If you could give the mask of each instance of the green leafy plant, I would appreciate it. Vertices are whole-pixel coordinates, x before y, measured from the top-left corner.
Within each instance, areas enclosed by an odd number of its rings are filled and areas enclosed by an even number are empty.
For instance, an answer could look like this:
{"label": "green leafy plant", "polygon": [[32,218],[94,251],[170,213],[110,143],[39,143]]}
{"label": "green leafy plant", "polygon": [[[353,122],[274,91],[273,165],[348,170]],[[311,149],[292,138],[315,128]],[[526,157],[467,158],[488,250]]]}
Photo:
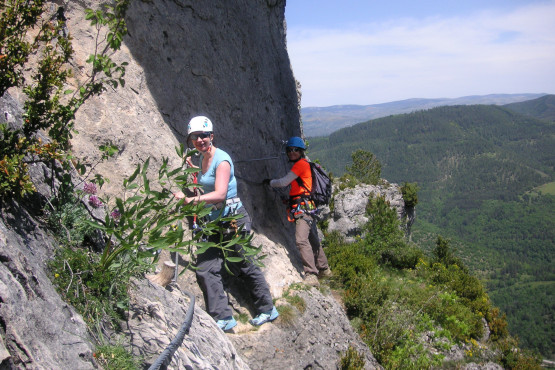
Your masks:
{"label": "green leafy plant", "polygon": [[415,338],[411,337],[395,347],[388,358],[386,364],[386,368],[393,369],[414,369],[414,370],[435,368],[441,366],[444,358],[444,356],[440,354],[430,353],[429,349],[424,346],[423,344],[418,342]]}
{"label": "green leafy plant", "polygon": [[363,226],[365,250],[366,248],[368,253],[381,256],[383,262],[390,261],[395,250],[402,250],[405,245],[403,238],[404,234],[400,227],[400,223],[397,217],[396,211],[390,207],[390,205],[383,196],[374,198],[372,195],[368,201],[366,208],[366,214],[370,220]]}
{"label": "green leafy plant", "polygon": [[[148,176],[149,158],[142,166],[138,165],[134,173],[123,182],[123,197],[116,197],[113,201],[90,197],[88,203],[109,204],[110,208],[103,222],[88,221],[90,225],[96,227],[107,235],[106,243],[99,262],[99,269],[109,270],[121,254],[138,261],[147,257],[154,257],[160,249],[187,254],[201,254],[209,248],[219,247],[222,251],[226,262],[240,262],[246,258],[260,265],[263,257],[255,258],[262,248],[251,246],[252,235],[245,236],[239,231],[229,240],[223,240],[224,224],[236,220],[238,216],[221,217],[210,222],[204,222],[190,235],[184,222],[195,217],[200,221],[212,211],[212,207],[206,207],[204,203],[196,204],[185,204],[175,198],[171,189],[186,189],[197,185],[188,182],[188,175],[199,171],[195,168],[187,168],[187,160],[194,152],[184,152],[183,145],[175,149],[182,160],[181,165],[173,169],[168,168],[168,158],[163,158],[161,166],[158,171],[157,190],[152,187]],[[208,241],[208,238],[215,235],[220,235],[219,241]],[[238,245],[242,251],[242,256],[233,255]]]}

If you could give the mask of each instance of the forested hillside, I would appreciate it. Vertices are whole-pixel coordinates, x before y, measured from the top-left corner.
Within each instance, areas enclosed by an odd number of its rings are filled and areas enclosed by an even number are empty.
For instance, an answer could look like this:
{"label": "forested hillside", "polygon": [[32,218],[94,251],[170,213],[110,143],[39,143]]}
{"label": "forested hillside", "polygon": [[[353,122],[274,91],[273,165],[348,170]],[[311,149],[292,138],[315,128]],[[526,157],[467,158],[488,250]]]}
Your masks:
{"label": "forested hillside", "polygon": [[414,226],[414,240],[429,249],[436,233],[451,238],[458,249],[457,254],[485,280],[494,303],[507,313],[511,331],[520,337],[522,345],[540,350],[544,356],[553,358],[555,335],[553,315],[555,298],[555,212],[554,170],[555,154],[555,124],[520,114],[506,108],[497,106],[474,105],[470,106],[448,106],[407,114],[386,117],[359,124],[336,132],[325,138],[310,138],[309,154],[313,160],[317,159],[335,175],[341,175],[350,161],[352,152],[360,148],[374,153],[382,164],[382,176],[392,182],[417,182],[420,189],[417,221]]}
{"label": "forested hillside", "polygon": [[513,103],[505,105],[505,107],[513,111],[529,116],[554,122],[555,120],[555,95],[547,95],[537,99],[529,100],[523,102]]}

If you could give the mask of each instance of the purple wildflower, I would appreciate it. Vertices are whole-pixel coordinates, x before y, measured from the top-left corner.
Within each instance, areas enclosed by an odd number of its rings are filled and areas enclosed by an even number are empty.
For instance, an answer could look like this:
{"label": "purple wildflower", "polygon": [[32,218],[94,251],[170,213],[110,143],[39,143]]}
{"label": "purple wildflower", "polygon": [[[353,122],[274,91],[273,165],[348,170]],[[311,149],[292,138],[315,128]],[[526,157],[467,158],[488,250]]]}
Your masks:
{"label": "purple wildflower", "polygon": [[93,183],[85,183],[84,187],[83,189],[85,193],[93,195],[97,193],[97,189],[95,184]]}
{"label": "purple wildflower", "polygon": [[94,208],[98,208],[103,205],[102,201],[96,196],[95,195],[91,195],[89,198],[88,203]]}
{"label": "purple wildflower", "polygon": [[114,209],[111,213],[111,217],[116,221],[118,221],[120,219],[121,215],[120,211],[118,209]]}

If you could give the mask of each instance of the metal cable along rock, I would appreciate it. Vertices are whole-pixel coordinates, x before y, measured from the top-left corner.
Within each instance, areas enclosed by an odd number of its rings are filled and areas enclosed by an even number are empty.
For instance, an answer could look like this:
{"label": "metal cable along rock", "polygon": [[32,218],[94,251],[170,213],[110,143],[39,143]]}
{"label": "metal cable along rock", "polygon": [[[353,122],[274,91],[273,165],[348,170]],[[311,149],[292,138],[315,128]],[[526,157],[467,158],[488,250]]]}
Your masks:
{"label": "metal cable along rock", "polygon": [[185,291],[185,294],[189,297],[190,303],[186,315],[185,320],[182,326],[174,339],[170,343],[158,358],[149,368],[149,370],[156,370],[161,369],[165,370],[170,363],[173,356],[178,347],[181,345],[186,334],[188,334],[189,330],[191,326],[194,312],[195,298],[191,293]]}

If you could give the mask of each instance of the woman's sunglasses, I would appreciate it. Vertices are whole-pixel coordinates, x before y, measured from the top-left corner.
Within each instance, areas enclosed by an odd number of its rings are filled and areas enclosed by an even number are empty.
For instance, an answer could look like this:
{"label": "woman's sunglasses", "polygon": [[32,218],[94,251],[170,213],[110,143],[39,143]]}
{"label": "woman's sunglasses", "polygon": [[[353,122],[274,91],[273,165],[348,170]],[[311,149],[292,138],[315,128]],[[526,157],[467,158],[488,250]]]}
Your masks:
{"label": "woman's sunglasses", "polygon": [[286,150],[287,153],[294,152],[298,152],[302,150],[301,148],[295,147],[287,147]]}
{"label": "woman's sunglasses", "polygon": [[189,136],[192,141],[196,141],[199,138],[204,139],[210,137],[211,133],[209,132],[202,132],[204,133],[194,134],[194,133]]}

